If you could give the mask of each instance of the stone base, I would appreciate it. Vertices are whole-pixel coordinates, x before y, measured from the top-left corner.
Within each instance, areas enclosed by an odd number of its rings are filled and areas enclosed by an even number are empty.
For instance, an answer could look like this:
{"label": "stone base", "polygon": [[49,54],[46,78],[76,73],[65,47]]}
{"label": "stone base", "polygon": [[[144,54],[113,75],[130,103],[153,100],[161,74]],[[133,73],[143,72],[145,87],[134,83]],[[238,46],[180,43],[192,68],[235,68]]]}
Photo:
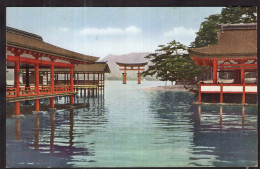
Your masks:
{"label": "stone base", "polygon": [[24,118],[26,117],[22,114],[18,115],[12,115],[12,119],[13,118],[17,119]]}
{"label": "stone base", "polygon": [[40,114],[44,113],[44,111],[32,111],[33,114]]}

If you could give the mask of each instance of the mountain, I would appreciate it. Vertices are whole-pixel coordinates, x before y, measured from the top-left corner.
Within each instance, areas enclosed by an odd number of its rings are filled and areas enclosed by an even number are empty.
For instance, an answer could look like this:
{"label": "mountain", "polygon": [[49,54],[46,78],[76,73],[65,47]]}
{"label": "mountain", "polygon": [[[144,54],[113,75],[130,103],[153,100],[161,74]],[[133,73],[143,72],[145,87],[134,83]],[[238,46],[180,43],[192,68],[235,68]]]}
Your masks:
{"label": "mountain", "polygon": [[[113,54],[108,55],[100,61],[105,62],[107,62],[111,71],[111,73],[106,74],[106,78],[109,79],[122,79],[122,75],[123,71],[121,71],[120,72],[119,67],[116,63],[116,62],[129,63],[137,63],[148,62],[148,65],[152,64],[151,63],[149,60],[149,59],[144,58],[150,53],[129,53],[131,54],[117,55],[111,55]],[[136,81],[137,77],[137,71],[128,71],[127,74],[127,79],[131,79],[131,80],[135,79]],[[156,78],[146,77],[144,78],[141,79],[154,79]],[[149,68],[147,67],[149,66],[145,66],[145,69]]]}

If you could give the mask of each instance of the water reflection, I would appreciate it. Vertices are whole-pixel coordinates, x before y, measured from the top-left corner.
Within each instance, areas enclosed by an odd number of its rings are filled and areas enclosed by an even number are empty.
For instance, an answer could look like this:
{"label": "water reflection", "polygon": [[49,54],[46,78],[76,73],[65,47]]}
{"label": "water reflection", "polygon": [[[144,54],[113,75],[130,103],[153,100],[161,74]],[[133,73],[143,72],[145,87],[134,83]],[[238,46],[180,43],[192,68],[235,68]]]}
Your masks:
{"label": "water reflection", "polygon": [[[241,117],[241,121],[240,124],[241,124],[241,128],[243,129],[245,125],[245,111],[246,107],[245,106],[241,106],[241,116],[240,116],[238,111],[239,111],[240,108],[238,106],[236,109],[236,114],[232,113],[232,115],[227,114],[226,116],[225,114],[226,119],[227,122],[232,122],[234,121],[236,123],[225,123],[224,125],[233,127],[234,126],[239,126],[238,119],[239,118]],[[206,116],[202,117],[202,118],[208,122],[207,116],[208,117],[213,118],[213,116],[209,116],[212,114],[207,113],[211,111],[214,113],[215,116],[216,109],[217,107],[215,106],[213,110],[210,107],[210,105],[208,109],[205,105],[204,108],[206,109],[204,115]],[[222,129],[223,121],[223,107],[221,104],[219,107],[219,129]],[[197,114],[198,117],[196,118],[197,120],[198,125],[200,125],[201,121],[202,106],[200,105],[198,105],[198,109]],[[250,125],[253,129],[256,124],[252,123],[253,124],[248,124],[249,127]],[[233,115],[233,119],[232,117]],[[227,128],[226,126],[225,128]]]}
{"label": "water reflection", "polygon": [[55,125],[54,121],[55,117],[55,112],[51,111],[50,114],[50,132],[51,130],[50,139],[50,152],[51,152],[55,151],[53,150],[54,144],[54,135]]}
{"label": "water reflection", "polygon": [[15,130],[16,128],[15,132],[16,140],[19,141],[20,139],[20,119],[18,118],[16,119],[15,120],[15,127],[16,125]]}
{"label": "water reflection", "polygon": [[[91,107],[71,110],[60,110],[37,115],[27,114],[24,119],[7,119],[7,165],[11,167],[21,167],[25,168],[34,167],[63,167],[67,168],[78,167],[132,167],[136,166],[151,167],[169,167],[216,166],[253,166],[257,164],[257,107],[191,105],[196,96],[186,92],[180,92],[148,91],[136,90],[137,86],[135,80],[131,85],[131,80],[127,86],[115,83],[110,83],[110,87],[106,94],[106,104],[104,97],[88,96],[75,98],[76,102],[83,103],[89,103]],[[55,100],[56,103],[63,104],[70,100],[62,97]]]}
{"label": "water reflection", "polygon": [[[21,136],[23,143],[29,144],[23,146],[25,147],[29,146],[29,149],[24,149],[25,157],[27,162],[16,162],[18,163],[7,161],[9,166],[20,167],[24,167],[37,166],[46,167],[50,166],[55,167],[63,167],[61,166],[72,167],[77,162],[94,162],[96,161],[86,157],[95,156],[95,142],[88,142],[84,139],[90,135],[97,132],[101,132],[108,120],[106,116],[104,105],[104,100],[102,97],[98,98],[90,97],[79,97],[78,102],[89,102],[92,106],[89,108],[79,109],[61,110],[54,112],[48,112],[43,114],[27,115],[22,121],[19,119],[14,119],[15,129],[15,140],[21,140]],[[42,156],[38,155],[28,157],[26,156],[36,153],[44,154]],[[67,100],[65,99],[57,99],[58,102],[63,102]],[[29,125],[30,121],[34,121],[33,126]],[[43,160],[45,164],[37,162]],[[21,134],[21,125],[24,126]],[[31,150],[35,150],[32,154]],[[48,157],[43,156],[46,155],[48,154]],[[44,157],[44,160],[40,158]],[[54,164],[56,160],[57,164]]]}
{"label": "water reflection", "polygon": [[71,109],[70,112],[70,124],[69,139],[69,143],[70,147],[73,146],[73,131],[74,121],[73,120],[74,116],[73,109]]}
{"label": "water reflection", "polygon": [[[195,96],[187,92],[159,92],[155,94],[154,94],[150,101],[150,112],[154,113],[154,115],[156,119],[158,124],[165,124],[162,126],[166,126],[163,128],[167,129],[172,130],[172,126],[179,125],[182,127],[182,125],[186,124],[190,125],[191,120],[190,119],[187,113],[190,109],[191,107],[191,103],[193,100]],[[185,126],[183,129],[187,129]]]}
{"label": "water reflection", "polygon": [[39,149],[39,126],[40,122],[39,117],[40,119],[39,114],[36,114],[35,117],[35,134],[34,145],[34,149],[37,150]]}
{"label": "water reflection", "polygon": [[[228,106],[190,105],[194,98],[194,96],[183,92],[171,92],[162,92],[154,94],[150,101],[150,111],[154,118],[154,123],[159,128],[168,132],[159,136],[160,144],[169,144],[173,145],[180,141],[184,147],[189,147],[190,149],[188,153],[187,152],[189,166],[255,166],[257,163],[257,135],[256,131],[257,127],[257,107],[233,106]],[[245,116],[245,111],[247,115]]]}
{"label": "water reflection", "polygon": [[[215,166],[253,166],[257,165],[257,136],[256,131],[257,127],[256,116],[256,107],[235,106],[203,106],[199,105],[197,109],[198,112],[194,111],[194,125],[193,144],[191,153],[195,156],[189,159],[192,160],[191,165],[202,166],[214,165]],[[246,109],[248,111],[246,118],[245,115]],[[207,159],[208,163],[203,163]]]}

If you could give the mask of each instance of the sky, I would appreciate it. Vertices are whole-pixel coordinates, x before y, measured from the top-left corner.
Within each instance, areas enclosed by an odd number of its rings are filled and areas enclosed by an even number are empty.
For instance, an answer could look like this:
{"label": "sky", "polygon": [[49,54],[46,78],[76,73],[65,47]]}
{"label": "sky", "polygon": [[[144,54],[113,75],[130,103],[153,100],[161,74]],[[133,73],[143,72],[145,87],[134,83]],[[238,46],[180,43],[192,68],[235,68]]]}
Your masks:
{"label": "sky", "polygon": [[165,45],[171,41],[175,40],[187,46],[194,41],[196,34],[199,30],[201,22],[205,21],[205,18],[212,14],[216,14],[221,12],[222,7],[111,7],[107,8],[101,7],[75,7],[71,8],[59,7],[7,7],[7,17],[6,22],[7,26],[22,30],[42,36],[43,40],[48,43],[70,50],[84,54],[99,57],[101,59],[110,54],[119,55],[135,52],[154,52],[158,47],[158,45]]}

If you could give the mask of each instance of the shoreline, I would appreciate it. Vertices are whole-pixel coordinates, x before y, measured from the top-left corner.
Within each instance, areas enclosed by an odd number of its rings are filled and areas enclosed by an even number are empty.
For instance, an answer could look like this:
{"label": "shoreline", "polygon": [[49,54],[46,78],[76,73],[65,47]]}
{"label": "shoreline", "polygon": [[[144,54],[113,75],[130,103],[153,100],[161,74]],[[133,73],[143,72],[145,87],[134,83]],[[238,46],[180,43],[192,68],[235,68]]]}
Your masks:
{"label": "shoreline", "polygon": [[[167,85],[169,86],[161,86],[151,87],[141,88],[141,90],[152,90],[167,91],[187,91],[189,90],[185,89],[184,85]],[[197,85],[185,85],[187,88],[197,88]]]}

